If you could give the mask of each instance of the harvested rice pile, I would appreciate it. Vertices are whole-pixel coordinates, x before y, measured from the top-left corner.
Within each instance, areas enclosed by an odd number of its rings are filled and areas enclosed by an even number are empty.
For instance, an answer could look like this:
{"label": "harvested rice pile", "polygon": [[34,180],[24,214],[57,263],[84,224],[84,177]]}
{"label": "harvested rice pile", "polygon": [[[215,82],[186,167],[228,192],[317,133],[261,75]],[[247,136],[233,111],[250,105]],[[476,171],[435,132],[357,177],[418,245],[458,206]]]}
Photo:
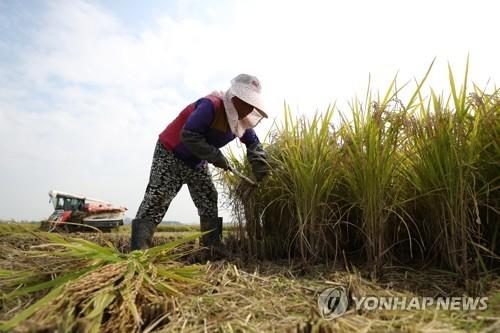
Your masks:
{"label": "harvested rice pile", "polygon": [[56,234],[44,233],[32,233],[33,237],[39,238],[41,244],[32,246],[28,249],[21,249],[2,243],[0,262],[0,281],[2,309],[9,311],[22,309],[7,321],[0,325],[0,330],[8,330],[14,328],[19,331],[43,330],[64,332],[69,331],[94,332],[138,332],[150,327],[157,326],[161,321],[155,322],[157,315],[165,313],[169,305],[168,297],[182,295],[187,291],[192,292],[202,282],[198,277],[205,271],[202,265],[187,265],[176,260],[192,251],[181,246],[198,238],[200,234],[195,234],[143,251],[136,251],[126,254],[120,252],[111,243],[104,247],[82,239],[62,237]]}

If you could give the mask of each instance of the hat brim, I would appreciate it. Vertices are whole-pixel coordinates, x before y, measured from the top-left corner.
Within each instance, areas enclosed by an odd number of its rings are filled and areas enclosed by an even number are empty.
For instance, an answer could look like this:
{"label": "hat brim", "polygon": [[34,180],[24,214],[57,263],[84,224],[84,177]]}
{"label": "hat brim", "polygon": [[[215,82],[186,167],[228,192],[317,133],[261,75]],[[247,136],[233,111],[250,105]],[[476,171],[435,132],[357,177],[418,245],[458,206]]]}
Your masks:
{"label": "hat brim", "polygon": [[260,94],[244,86],[237,85],[233,85],[230,89],[233,94],[245,102],[253,106],[264,118],[268,118],[267,114],[264,110],[264,103]]}

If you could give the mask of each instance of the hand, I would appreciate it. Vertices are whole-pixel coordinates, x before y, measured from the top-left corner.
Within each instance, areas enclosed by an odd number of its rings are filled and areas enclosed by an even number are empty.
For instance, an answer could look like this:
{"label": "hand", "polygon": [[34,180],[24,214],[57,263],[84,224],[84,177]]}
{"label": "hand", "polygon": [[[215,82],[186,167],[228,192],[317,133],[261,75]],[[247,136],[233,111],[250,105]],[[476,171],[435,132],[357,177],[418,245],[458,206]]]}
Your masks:
{"label": "hand", "polygon": [[226,158],[221,154],[220,154],[216,160],[212,163],[214,166],[222,169],[228,171],[230,168],[229,164]]}
{"label": "hand", "polygon": [[250,164],[252,168],[252,171],[257,182],[260,182],[265,179],[269,171],[269,166],[267,162],[267,155],[261,144],[258,142],[251,145],[247,146],[247,157]]}
{"label": "hand", "polygon": [[257,182],[261,182],[262,181],[268,176],[268,172],[263,170],[258,170],[260,171],[254,171],[253,173],[255,178]]}
{"label": "hand", "polygon": [[262,159],[256,159],[252,161],[251,162],[252,172],[257,182],[260,182],[264,180],[268,175],[270,170],[269,165],[268,165],[266,160]]}

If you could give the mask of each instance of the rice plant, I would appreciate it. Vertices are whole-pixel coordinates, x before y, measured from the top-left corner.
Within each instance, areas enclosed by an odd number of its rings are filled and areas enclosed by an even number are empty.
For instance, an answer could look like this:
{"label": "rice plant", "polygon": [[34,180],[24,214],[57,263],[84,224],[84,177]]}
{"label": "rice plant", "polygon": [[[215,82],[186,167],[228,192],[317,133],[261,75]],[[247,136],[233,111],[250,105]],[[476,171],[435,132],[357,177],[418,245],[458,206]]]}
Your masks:
{"label": "rice plant", "polygon": [[[498,148],[499,120],[499,105],[496,99],[487,96],[476,88],[475,93],[468,100],[467,89],[467,67],[462,87],[458,90],[450,67],[449,74],[451,97],[446,99],[432,91],[430,101],[425,105],[422,96],[418,119],[411,128],[410,139],[412,157],[409,161],[407,176],[418,196],[417,202],[420,210],[418,222],[424,235],[428,254],[434,256],[433,260],[459,273],[468,281],[472,270],[485,269],[482,254],[494,255],[498,232],[498,195],[500,168],[500,154]],[[483,243],[489,238],[484,228],[490,228],[493,223],[497,226],[492,228],[493,238],[489,246]]]}
{"label": "rice plant", "polygon": [[480,118],[480,124],[477,130],[476,138],[481,149],[479,153],[479,162],[477,166],[475,186],[478,197],[477,206],[479,213],[478,213],[482,227],[482,234],[486,236],[479,245],[487,247],[487,251],[483,251],[490,261],[496,256],[493,254],[500,254],[500,89],[494,89],[492,94],[488,94],[474,85],[474,92],[469,94],[468,101],[469,106],[476,117]]}
{"label": "rice plant", "polygon": [[119,332],[139,332],[169,310],[162,295],[179,296],[193,286],[203,282],[199,278],[204,266],[182,264],[175,260],[186,254],[179,246],[199,237],[199,233],[191,236],[143,251],[136,251],[126,254],[121,253],[112,246],[100,246],[94,243],[80,239],[67,240],[57,234],[46,234],[49,243],[35,246],[35,250],[17,252],[18,261],[28,260],[39,264],[31,271],[11,269],[0,271],[0,286],[3,292],[2,303],[43,291],[48,291],[45,295],[7,321],[0,324],[0,330],[9,330],[21,324],[29,326],[35,322],[38,329],[43,328],[53,331]]}
{"label": "rice plant", "polygon": [[[392,225],[398,222],[406,224],[407,217],[400,210],[401,195],[404,185],[400,176],[400,168],[404,161],[404,157],[399,150],[401,130],[404,119],[404,109],[399,111],[397,103],[392,100],[390,90],[383,100],[373,101],[370,92],[364,105],[359,100],[355,100],[351,105],[352,123],[344,118],[341,135],[343,142],[342,151],[343,157],[340,165],[342,185],[339,192],[335,193],[338,201],[344,202],[344,209],[348,212],[349,222],[360,230],[368,263],[373,269],[373,274],[377,276],[383,263],[383,259],[392,244],[389,233]],[[397,105],[391,106],[391,102]]]}
{"label": "rice plant", "polygon": [[[250,254],[273,258],[286,256],[290,259],[299,258],[305,265],[315,260],[328,261],[341,253],[343,258],[369,265],[374,278],[382,274],[383,267],[395,260],[414,266],[429,264],[450,269],[468,281],[472,272],[486,271],[499,262],[500,217],[500,114],[499,89],[488,94],[475,86],[471,94],[467,89],[467,67],[462,86],[458,88],[453,74],[449,69],[450,97],[439,96],[431,89],[429,98],[424,97],[422,88],[431,71],[432,65],[405,102],[400,99],[400,92],[407,86],[397,89],[395,79],[382,97],[374,95],[369,87],[365,100],[353,99],[347,112],[330,107],[324,114],[314,114],[312,118],[294,117],[285,104],[284,123],[275,125],[266,148],[269,156],[270,176],[256,188],[247,186],[231,175],[224,175],[223,179],[240,225],[236,236]],[[232,162],[240,172],[251,175],[247,162],[240,162],[233,154]],[[332,122],[333,111],[341,116],[340,122]]]}

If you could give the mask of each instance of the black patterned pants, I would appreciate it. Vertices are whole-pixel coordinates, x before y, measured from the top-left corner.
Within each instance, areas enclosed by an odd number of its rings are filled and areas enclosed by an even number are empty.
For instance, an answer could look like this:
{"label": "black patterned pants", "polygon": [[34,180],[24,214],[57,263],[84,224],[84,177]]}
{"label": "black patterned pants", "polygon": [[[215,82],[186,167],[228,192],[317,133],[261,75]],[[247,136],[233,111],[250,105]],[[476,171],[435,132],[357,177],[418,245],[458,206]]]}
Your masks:
{"label": "black patterned pants", "polygon": [[177,195],[183,184],[187,184],[192,199],[198,211],[198,216],[217,217],[218,215],[217,200],[218,194],[212,180],[207,163],[196,169],[192,169],[181,160],[176,157],[174,153],[164,148],[158,140],[155,150],[152,163],[149,182],[147,186],[143,200],[136,215],[136,219],[150,218],[157,224],[161,222],[173,198]]}

